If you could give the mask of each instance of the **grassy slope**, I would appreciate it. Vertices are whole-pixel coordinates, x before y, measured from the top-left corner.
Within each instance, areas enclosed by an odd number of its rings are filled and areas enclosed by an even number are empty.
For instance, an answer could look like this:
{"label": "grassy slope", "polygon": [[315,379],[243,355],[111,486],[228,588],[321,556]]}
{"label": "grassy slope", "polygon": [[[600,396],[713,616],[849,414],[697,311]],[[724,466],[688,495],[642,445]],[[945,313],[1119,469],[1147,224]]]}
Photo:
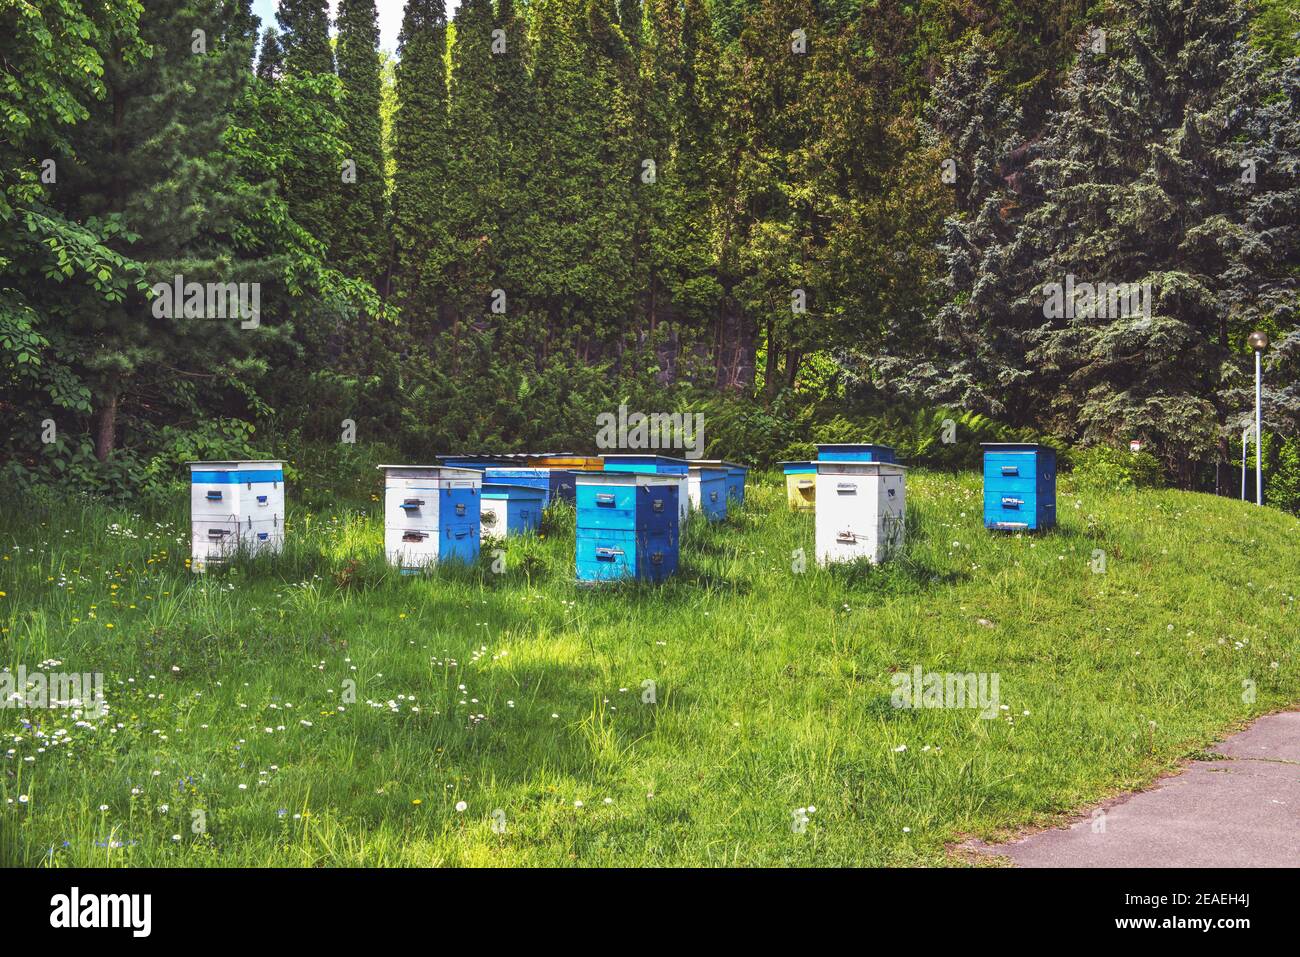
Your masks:
{"label": "grassy slope", "polygon": [[[583,589],[572,584],[572,516],[552,516],[547,537],[511,543],[503,575],[484,570],[405,579],[383,568],[374,517],[296,515],[290,549],[278,561],[196,580],[184,568],[187,516],[176,514],[173,528],[92,507],[76,514],[7,509],[0,523],[0,665],[61,659],[63,670],[104,670],[113,714],[96,730],[76,727],[69,713],[0,710],[0,863],[92,865],[779,864],[949,864],[944,842],[1041,821],[1119,789],[1140,787],[1238,721],[1299,700],[1300,521],[1213,497],[1172,492],[1114,494],[1062,492],[1058,532],[1037,538],[987,534],[981,527],[979,477],[910,474],[908,553],[886,568],[819,570],[812,563],[812,516],[786,514],[775,476],[751,491],[746,511],[719,527],[692,526],[680,579],[662,588]],[[970,710],[896,710],[890,706],[890,670],[920,664],[928,671],[998,672],[1004,712],[991,721]],[[67,744],[43,746],[22,721],[69,731]],[[816,806],[803,834],[790,827],[794,808]],[[346,678],[357,681],[357,703],[338,711]],[[657,682],[657,705],[641,703],[643,680]],[[793,549],[807,551],[807,573],[791,572]],[[191,833],[193,810],[206,812],[207,833]],[[1106,573],[1092,571],[1093,549],[1106,551]],[[505,812],[505,834],[491,828],[496,808]],[[1257,699],[1243,701],[1244,680],[1256,682]],[[108,533],[112,521],[131,529],[133,538]]]}

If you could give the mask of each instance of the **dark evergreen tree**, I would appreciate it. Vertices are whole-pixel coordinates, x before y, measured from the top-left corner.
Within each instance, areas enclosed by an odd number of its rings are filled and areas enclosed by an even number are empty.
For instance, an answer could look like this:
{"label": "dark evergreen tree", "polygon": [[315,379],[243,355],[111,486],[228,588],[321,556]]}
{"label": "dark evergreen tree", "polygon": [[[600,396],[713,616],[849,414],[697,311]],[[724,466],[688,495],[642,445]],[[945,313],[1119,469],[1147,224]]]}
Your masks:
{"label": "dark evergreen tree", "polygon": [[285,71],[295,74],[327,74],[335,72],[334,55],[330,41],[328,5],[327,0],[281,0],[276,14],[281,28],[280,42],[285,52]]}
{"label": "dark evergreen tree", "polygon": [[273,82],[279,79],[284,69],[284,52],[279,39],[279,32],[273,27],[268,26],[263,32],[259,56],[257,61],[256,74],[259,79],[265,82]]}
{"label": "dark evergreen tree", "polygon": [[[117,215],[126,230],[116,242],[143,264],[148,283],[172,283],[176,275],[198,283],[261,282],[258,264],[237,261],[231,239],[245,210],[229,186],[236,178],[236,164],[223,145],[234,105],[250,80],[252,37],[223,17],[236,17],[246,24],[247,2],[232,8],[217,0],[147,0],[140,33],[153,46],[153,57],[130,63],[110,59],[105,72],[106,100],[93,106],[79,133],[76,162],[66,166],[57,199],[77,218],[100,220]],[[113,305],[83,302],[89,291],[83,287],[66,289],[68,322],[83,346],[79,364],[94,397],[93,439],[97,456],[104,461],[121,442],[119,426],[124,409],[132,416],[139,414],[138,400],[164,405],[175,400],[186,376],[203,374],[246,347],[249,337],[236,315],[223,320],[187,317],[174,301],[169,314],[159,315],[154,304],[135,291]],[[241,38],[228,44],[220,38],[228,31]]]}
{"label": "dark evergreen tree", "polygon": [[340,0],[337,23],[338,39],[337,62],[342,92],[340,106],[344,136],[349,150],[338,211],[339,221],[336,260],[346,272],[377,283],[382,273],[385,250],[385,191],[380,112],[381,106],[380,62],[378,52],[379,33],[375,0]]}
{"label": "dark evergreen tree", "polygon": [[399,62],[396,69],[397,106],[393,121],[393,149],[395,165],[393,201],[393,230],[394,252],[392,291],[412,332],[429,343],[440,327],[439,304],[443,295],[442,281],[449,261],[450,244],[446,213],[448,154],[447,27],[443,0],[408,0],[399,39]]}

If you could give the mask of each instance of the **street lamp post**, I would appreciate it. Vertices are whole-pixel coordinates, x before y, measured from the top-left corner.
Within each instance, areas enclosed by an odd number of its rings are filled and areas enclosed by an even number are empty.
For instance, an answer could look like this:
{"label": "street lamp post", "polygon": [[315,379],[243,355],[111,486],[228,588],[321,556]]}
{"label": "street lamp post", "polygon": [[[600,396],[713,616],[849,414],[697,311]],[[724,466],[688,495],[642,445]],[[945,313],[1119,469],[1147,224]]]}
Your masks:
{"label": "street lamp post", "polygon": [[1255,433],[1256,455],[1256,491],[1257,505],[1262,505],[1262,434],[1261,427],[1262,385],[1261,362],[1262,352],[1268,347],[1269,341],[1267,334],[1261,331],[1255,331],[1248,336],[1248,343],[1254,351],[1255,359]]}

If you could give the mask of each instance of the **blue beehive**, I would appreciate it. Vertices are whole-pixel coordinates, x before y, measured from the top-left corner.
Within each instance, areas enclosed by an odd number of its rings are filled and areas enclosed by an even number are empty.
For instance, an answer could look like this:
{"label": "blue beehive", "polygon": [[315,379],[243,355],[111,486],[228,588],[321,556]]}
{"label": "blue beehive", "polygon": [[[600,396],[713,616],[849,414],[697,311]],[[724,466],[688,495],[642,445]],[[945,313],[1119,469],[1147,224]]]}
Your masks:
{"label": "blue beehive", "polygon": [[984,521],[987,529],[1034,530],[1053,528],[1056,522],[1056,452],[1049,447],[1030,443],[984,443]]}
{"label": "blue beehive", "polygon": [[658,582],[676,572],[679,554],[679,479],[676,475],[636,472],[603,472],[589,471],[578,474],[576,481],[576,571],[579,582],[596,582],[631,578]]}
{"label": "blue beehive", "polygon": [[648,454],[616,454],[603,456],[606,471],[664,475],[674,477],[678,481],[679,527],[684,527],[688,519],[689,501],[688,472],[690,463],[686,459]]}
{"label": "blue beehive", "polygon": [[744,505],[745,481],[747,476],[748,468],[734,463],[723,463],[727,468],[727,477],[726,484],[728,498],[734,500],[737,505]]}
{"label": "blue beehive", "polygon": [[505,466],[488,466],[484,471],[485,482],[497,484],[523,485],[539,489],[543,492],[543,508],[549,506],[551,502],[557,500],[572,501],[574,493],[573,471],[560,469]]}
{"label": "blue beehive", "polygon": [[895,451],[892,447],[878,444],[817,444],[818,461],[856,461],[893,463],[897,461]]}
{"label": "blue beehive", "polygon": [[708,520],[716,521],[726,518],[728,503],[728,491],[727,487],[728,473],[726,469],[691,463],[688,477],[688,485],[691,508],[701,510]]}
{"label": "blue beehive", "polygon": [[481,492],[481,516],[482,534],[500,537],[510,537],[534,531],[539,527],[546,493],[544,489],[532,486],[489,483],[484,483]]}

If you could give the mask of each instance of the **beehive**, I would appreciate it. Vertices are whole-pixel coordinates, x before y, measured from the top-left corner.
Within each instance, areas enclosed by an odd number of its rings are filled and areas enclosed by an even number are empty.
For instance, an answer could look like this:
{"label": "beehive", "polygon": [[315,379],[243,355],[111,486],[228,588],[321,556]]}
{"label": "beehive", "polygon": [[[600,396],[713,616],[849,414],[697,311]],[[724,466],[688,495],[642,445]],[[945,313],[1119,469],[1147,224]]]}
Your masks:
{"label": "beehive", "polygon": [[689,467],[688,478],[689,501],[692,509],[702,511],[710,521],[722,520],[726,517],[728,505],[727,469],[692,463]]}
{"label": "beehive", "polygon": [[543,492],[542,508],[548,507],[552,501],[573,501],[574,493],[574,472],[567,469],[506,466],[489,466],[483,472],[485,481],[491,483],[529,486],[539,489]]}
{"label": "beehive", "polygon": [[481,487],[481,535],[505,538],[537,530],[540,525],[546,491],[533,486],[486,483]]}
{"label": "beehive", "polygon": [[790,461],[780,463],[785,477],[788,507],[792,510],[813,510],[815,506],[815,499],[817,466],[815,462],[803,461]]}
{"label": "beehive", "polygon": [[390,564],[403,569],[416,569],[439,562],[454,561],[473,563],[479,555],[482,474],[479,470],[442,466],[380,465],[385,477],[385,551]]}
{"label": "beehive", "polygon": [[1056,522],[1056,452],[1049,447],[1030,443],[984,443],[984,524],[988,529],[1030,531],[1053,528]]}
{"label": "beehive", "polygon": [[578,471],[599,471],[604,468],[602,456],[584,456],[568,454],[543,454],[536,457],[533,464],[539,467],[557,468]]}
{"label": "beehive", "polygon": [[684,527],[687,521],[690,504],[688,475],[690,463],[684,459],[665,456],[636,454],[625,454],[610,455],[604,457],[606,471],[664,475],[675,479],[678,485],[679,528]]}
{"label": "beehive", "polygon": [[676,475],[645,472],[581,472],[577,475],[575,564],[579,582],[596,582],[632,578],[650,581],[660,581],[676,572],[679,555],[679,491],[681,482]]}
{"label": "beehive", "polygon": [[885,561],[902,548],[904,536],[905,496],[905,468],[894,463],[858,461],[821,461],[817,462],[815,536],[818,563],[824,564],[866,558],[875,564]]}
{"label": "beehive", "polygon": [[207,564],[225,561],[238,554],[254,554],[280,551],[283,545],[285,506],[283,461],[279,460],[188,462],[191,472],[192,571],[202,571]]}
{"label": "beehive", "polygon": [[748,467],[729,461],[717,459],[694,459],[688,461],[691,467],[700,466],[714,468],[722,470],[726,473],[725,480],[726,493],[728,500],[738,506],[744,503],[744,487],[748,471]]}
{"label": "beehive", "polygon": [[896,463],[896,455],[893,447],[877,444],[821,444],[817,445],[818,461],[858,461]]}
{"label": "beehive", "polygon": [[748,468],[734,463],[724,463],[728,470],[727,481],[727,496],[738,505],[744,505],[745,489],[745,483],[747,476]]}
{"label": "beehive", "polygon": [[513,453],[509,454],[473,454],[441,455],[437,457],[443,466],[475,469],[483,473],[485,483],[524,485],[542,489],[544,493],[542,508],[548,507],[553,500],[573,501],[573,470],[538,466],[539,461],[549,456],[543,455]]}

